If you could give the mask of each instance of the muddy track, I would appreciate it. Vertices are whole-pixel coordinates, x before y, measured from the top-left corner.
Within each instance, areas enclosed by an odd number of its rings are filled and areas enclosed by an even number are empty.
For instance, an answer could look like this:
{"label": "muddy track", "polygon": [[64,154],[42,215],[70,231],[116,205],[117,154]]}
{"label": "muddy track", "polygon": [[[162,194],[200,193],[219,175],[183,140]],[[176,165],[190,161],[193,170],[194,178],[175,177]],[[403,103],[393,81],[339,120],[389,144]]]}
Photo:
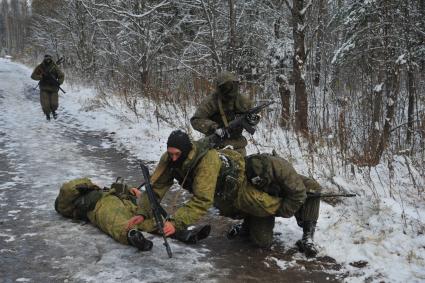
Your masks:
{"label": "muddy track", "polygon": [[[275,235],[275,242],[271,251],[262,251],[243,240],[226,240],[225,233],[233,221],[218,216],[212,209],[202,221],[213,225],[211,236],[197,246],[189,246],[170,240],[176,258],[168,259],[162,244],[162,239],[152,235],[147,236],[155,242],[152,252],[140,253],[133,248],[118,244],[90,224],[65,219],[54,211],[53,204],[61,183],[76,177],[87,176],[101,180],[104,185],[110,184],[117,176],[124,177],[129,183],[139,184],[141,180],[138,160],[115,142],[114,134],[84,130],[77,120],[63,109],[59,109],[59,120],[48,123],[42,117],[37,94],[29,83],[23,86],[18,83],[26,79],[27,74],[20,74],[20,69],[12,65],[4,67],[0,63],[0,72],[8,74],[7,82],[0,84],[0,282],[100,282],[140,282],[163,282],[171,279],[176,282],[339,282],[344,275],[339,264],[331,258],[324,257],[309,261],[291,246],[285,246],[279,239],[280,235]],[[166,209],[172,211],[179,201],[188,198],[189,194],[182,194],[172,189],[164,201]],[[151,167],[156,162],[148,161]]]}

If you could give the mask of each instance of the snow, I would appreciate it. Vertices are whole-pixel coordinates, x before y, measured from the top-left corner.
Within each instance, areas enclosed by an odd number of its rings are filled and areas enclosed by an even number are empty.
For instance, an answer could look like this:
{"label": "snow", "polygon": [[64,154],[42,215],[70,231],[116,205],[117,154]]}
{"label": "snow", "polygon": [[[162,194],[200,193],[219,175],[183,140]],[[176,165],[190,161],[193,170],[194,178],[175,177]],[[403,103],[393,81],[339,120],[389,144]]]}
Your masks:
{"label": "snow", "polygon": [[[0,254],[2,270],[15,267],[5,267],[3,263],[4,255],[8,261],[16,257],[15,268],[20,272],[6,274],[7,278],[13,278],[18,281],[44,282],[49,279],[41,280],[43,273],[32,272],[38,279],[28,276],[29,266],[21,270],[29,252],[34,248],[45,249],[44,254],[34,255],[38,264],[32,264],[31,269],[45,263],[60,271],[52,276],[70,276],[69,281],[100,282],[140,282],[140,278],[150,282],[159,282],[172,279],[183,282],[195,272],[200,280],[210,282],[208,275],[216,272],[214,266],[203,259],[210,250],[198,245],[195,249],[171,239],[169,241],[174,255],[173,259],[168,259],[160,237],[148,236],[154,243],[153,251],[142,254],[132,247],[121,245],[91,225],[85,225],[65,219],[53,211],[53,204],[62,183],[77,177],[87,176],[101,186],[109,185],[115,178],[108,169],[107,160],[87,155],[88,151],[127,146],[145,160],[157,160],[158,152],[162,151],[169,132],[168,127],[154,128],[148,123],[135,123],[129,126],[124,117],[133,115],[117,101],[109,100],[111,106],[101,111],[86,110],[96,97],[93,90],[83,89],[74,92],[69,84],[64,86],[68,93],[60,96],[59,120],[47,122],[42,114],[37,91],[32,90],[35,84],[30,78],[31,69],[0,58],[0,160],[1,164],[0,178],[7,178],[7,182],[0,183]],[[112,142],[106,137],[99,141],[93,141],[94,145],[87,148],[82,146],[81,137],[87,130],[104,130],[114,137]],[[3,227],[20,227],[15,230]],[[14,203],[6,203],[12,199]]]}
{"label": "snow", "polygon": [[377,93],[381,92],[383,87],[384,83],[379,83],[381,84],[377,84],[374,88],[373,90],[376,94]]}
{"label": "snow", "polygon": [[336,50],[334,55],[331,61],[331,64],[336,64],[339,59],[345,56],[345,53],[347,53],[352,49],[355,47],[355,43],[350,40],[349,40],[343,44],[338,50]]}
{"label": "snow", "polygon": [[[406,156],[394,156],[389,160],[394,169],[390,171],[387,161],[369,169],[354,166],[354,174],[341,165],[336,152],[326,147],[318,148],[318,154],[312,157],[307,154],[306,145],[298,142],[294,134],[279,128],[269,129],[262,121],[255,136],[261,152],[269,152],[273,149],[291,162],[299,173],[312,176],[326,189],[336,191],[339,186],[349,192],[355,192],[359,197],[345,199],[334,207],[322,201],[315,240],[320,248],[320,256],[331,256],[341,263],[347,275],[346,282],[378,281],[403,282],[425,282],[425,230],[424,222],[425,202],[419,193],[425,186],[425,182]],[[68,94],[60,96],[60,104],[73,118],[72,127],[96,131],[107,131],[113,139],[102,141],[102,148],[116,147],[126,149],[139,158],[156,162],[164,151],[167,138],[174,127],[155,116],[156,105],[151,101],[140,99],[138,117],[114,96],[102,97],[93,89],[65,85]],[[34,130],[34,135],[21,142],[17,137],[26,135],[19,133],[20,124],[36,119],[40,124],[42,119],[37,113],[38,109],[28,114],[21,107],[25,117],[13,125],[18,130],[7,134],[13,137],[14,143],[7,145],[13,149],[23,149],[20,143],[29,142],[29,150],[34,150],[38,147],[51,146],[59,153],[67,153],[60,159],[66,166],[51,186],[58,187],[65,175],[68,179],[83,175],[100,176],[101,182],[112,177],[75,151],[75,145],[57,144],[51,141],[60,139],[59,135],[48,136],[46,130],[58,130],[54,123],[46,124]],[[90,235],[101,239],[114,247],[103,254],[99,262],[80,268],[74,278],[80,280],[114,282],[125,278],[130,282],[136,282],[137,274],[142,275],[138,269],[147,270],[151,266],[130,248],[123,248],[104,235]],[[171,267],[149,271],[147,276],[160,276],[164,281],[172,279],[176,260],[187,261],[187,269],[196,268],[203,275],[213,272],[214,267],[196,259],[203,255],[202,249],[189,250],[185,255],[181,246],[171,243],[177,259],[171,259]],[[287,219],[277,218],[275,231],[281,233],[277,240],[286,246],[292,246],[303,235],[294,218]],[[154,238],[154,250],[148,253],[158,256],[148,256],[150,260],[167,258],[160,239]],[[282,270],[297,265],[295,261],[287,262],[271,257]],[[167,116],[183,128],[187,126],[179,122],[185,118],[171,112]],[[92,229],[76,227],[68,233],[81,236]],[[351,48],[353,44],[344,45],[335,55],[333,64],[337,57]],[[30,143],[37,138],[36,131],[48,140]],[[349,265],[361,261],[368,262],[364,268]],[[0,193],[15,183],[0,184]],[[15,170],[22,172],[31,171],[27,164]],[[0,239],[13,240],[9,234],[2,232]],[[249,144],[248,153],[257,152],[256,146]],[[130,270],[135,273],[134,277],[122,277]],[[117,261],[122,260],[122,264],[115,270]],[[75,262],[80,259],[76,258],[64,262]],[[39,187],[47,184],[35,181]],[[99,272],[98,265],[105,267]],[[23,70],[26,76],[30,70]],[[50,156],[55,163],[56,156]],[[4,65],[5,61],[0,61],[0,66]],[[10,64],[11,69],[18,67]],[[16,102],[14,107],[21,108]],[[159,105],[159,111],[165,112]],[[7,151],[12,156],[14,152]]]}
{"label": "snow", "polygon": [[396,64],[401,65],[406,64],[407,60],[405,58],[405,54],[401,54],[398,58],[397,57]]}

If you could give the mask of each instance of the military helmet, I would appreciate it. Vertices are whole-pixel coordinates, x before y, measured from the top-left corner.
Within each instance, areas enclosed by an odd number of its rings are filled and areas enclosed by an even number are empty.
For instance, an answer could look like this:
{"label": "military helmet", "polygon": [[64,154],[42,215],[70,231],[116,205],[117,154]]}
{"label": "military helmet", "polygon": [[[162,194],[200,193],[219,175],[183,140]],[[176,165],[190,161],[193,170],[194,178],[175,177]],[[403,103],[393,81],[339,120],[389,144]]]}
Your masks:
{"label": "military helmet", "polygon": [[216,86],[219,86],[225,83],[230,81],[232,82],[237,80],[236,76],[232,73],[227,71],[223,71],[225,72],[220,73],[217,77],[215,81],[216,82]]}
{"label": "military helmet", "polygon": [[272,181],[273,177],[273,171],[272,166],[270,160],[270,154],[255,154],[245,157],[246,169],[246,175],[248,179],[251,183],[257,187],[262,188],[269,185]]}

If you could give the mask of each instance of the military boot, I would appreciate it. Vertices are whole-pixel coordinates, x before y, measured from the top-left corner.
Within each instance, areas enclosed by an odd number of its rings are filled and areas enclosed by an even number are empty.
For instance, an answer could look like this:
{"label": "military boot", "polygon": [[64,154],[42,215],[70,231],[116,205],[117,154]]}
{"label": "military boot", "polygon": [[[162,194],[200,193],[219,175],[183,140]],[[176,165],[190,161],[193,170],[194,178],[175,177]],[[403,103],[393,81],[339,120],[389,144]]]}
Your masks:
{"label": "military boot", "polygon": [[46,115],[46,120],[50,121],[51,120],[50,115],[49,113],[44,114]]}
{"label": "military boot", "polygon": [[58,115],[57,114],[54,110],[52,113],[54,119],[56,120]]}
{"label": "military boot", "polygon": [[202,226],[198,226],[196,227],[192,226],[187,229],[183,230],[178,230],[173,236],[173,238],[188,244],[195,244],[201,240],[204,239],[209,236],[211,230],[211,226],[209,225],[204,225]]}
{"label": "military boot", "polygon": [[318,251],[313,241],[314,233],[315,231],[316,221],[303,221],[303,235],[302,239],[297,241],[296,244],[300,251],[304,253],[308,257],[314,257],[317,255]]}
{"label": "military boot", "polygon": [[127,239],[130,245],[134,246],[140,250],[143,251],[147,251],[151,250],[153,245],[152,241],[149,240],[144,237],[141,231],[135,229],[131,229],[128,233],[127,235]]}
{"label": "military boot", "polygon": [[241,223],[239,223],[232,225],[232,226],[227,233],[227,238],[229,239],[233,239],[239,236],[245,238],[249,236],[249,230],[247,222],[245,220]]}

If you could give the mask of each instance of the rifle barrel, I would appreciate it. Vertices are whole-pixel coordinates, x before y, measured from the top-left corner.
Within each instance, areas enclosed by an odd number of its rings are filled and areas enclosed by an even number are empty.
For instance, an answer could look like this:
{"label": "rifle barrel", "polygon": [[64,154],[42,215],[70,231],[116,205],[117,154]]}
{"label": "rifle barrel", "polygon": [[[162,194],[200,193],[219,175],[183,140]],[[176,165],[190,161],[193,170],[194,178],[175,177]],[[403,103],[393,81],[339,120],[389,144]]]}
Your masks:
{"label": "rifle barrel", "polygon": [[350,193],[340,194],[331,194],[313,193],[307,193],[307,198],[321,198],[338,197],[355,197],[358,195]]}
{"label": "rifle barrel", "polygon": [[156,224],[163,238],[167,253],[170,259],[172,256],[172,252],[167,240],[167,238],[164,232],[164,223],[162,217],[166,218],[166,212],[161,206],[155,196],[152,188],[150,182],[149,171],[147,167],[141,161],[140,164],[144,178],[144,182],[137,188],[141,188],[144,184],[146,191],[147,195],[150,203],[153,215],[155,219]]}

